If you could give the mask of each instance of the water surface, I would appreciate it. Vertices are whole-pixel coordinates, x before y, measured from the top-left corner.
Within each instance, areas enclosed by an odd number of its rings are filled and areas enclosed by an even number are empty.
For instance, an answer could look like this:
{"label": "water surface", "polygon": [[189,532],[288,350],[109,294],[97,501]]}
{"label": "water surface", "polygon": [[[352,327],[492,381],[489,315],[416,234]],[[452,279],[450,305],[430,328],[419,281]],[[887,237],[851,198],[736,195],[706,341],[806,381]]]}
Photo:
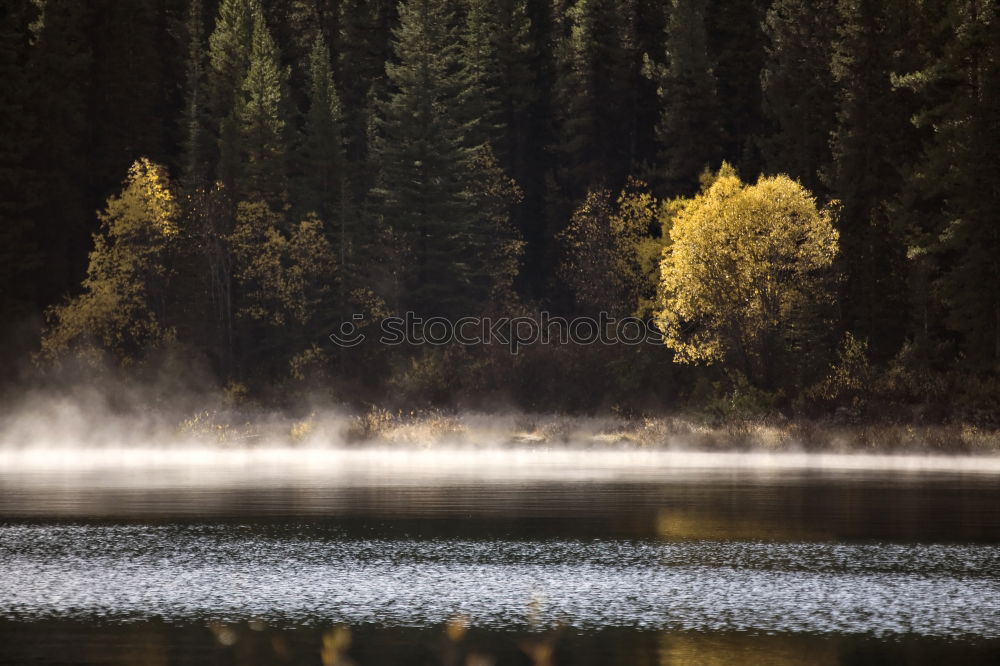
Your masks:
{"label": "water surface", "polygon": [[[284,451],[111,449],[65,453],[25,449],[0,453],[0,659],[7,663],[221,663],[317,663],[323,633],[336,624],[353,627],[352,657],[361,663],[445,663],[469,652],[489,653],[504,663],[527,663],[531,642],[552,641],[558,663],[993,663],[1000,650],[1000,471],[993,459],[874,458],[583,451],[428,451],[338,450]],[[444,626],[459,616],[471,627],[458,646],[444,640]]]}

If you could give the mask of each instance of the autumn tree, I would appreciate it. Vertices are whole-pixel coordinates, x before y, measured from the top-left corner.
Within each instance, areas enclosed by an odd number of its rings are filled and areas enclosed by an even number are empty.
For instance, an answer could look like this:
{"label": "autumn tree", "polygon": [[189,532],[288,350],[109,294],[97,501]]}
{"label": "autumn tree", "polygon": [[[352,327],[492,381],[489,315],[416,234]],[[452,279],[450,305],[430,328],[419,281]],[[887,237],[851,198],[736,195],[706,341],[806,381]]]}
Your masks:
{"label": "autumn tree", "polygon": [[147,349],[161,345],[174,336],[165,307],[167,287],[172,271],[167,257],[171,245],[178,235],[180,210],[165,168],[144,158],[132,164],[121,194],[109,198],[105,210],[99,215],[100,229],[95,236],[86,277],[82,284],[83,293],[65,304],[49,309],[42,345],[42,356],[55,361],[67,353],[77,352],[92,359],[107,351],[124,363],[139,359]]}
{"label": "autumn tree", "polygon": [[616,198],[608,189],[591,190],[573,215],[568,226],[557,236],[562,251],[558,275],[572,289],[578,311],[595,313],[603,311],[620,316],[629,316],[643,309],[643,300],[651,297],[650,288],[655,289],[657,280],[651,279],[651,270],[658,276],[660,242],[651,232],[660,228],[663,210],[659,201],[650,194],[646,184],[632,180]]}
{"label": "autumn tree", "polygon": [[228,239],[233,257],[234,307],[237,323],[238,372],[283,376],[289,370],[283,364],[326,334],[324,326],[332,325],[328,298],[335,290],[336,262],[321,221],[313,215],[287,229],[285,217],[261,201],[240,203],[237,208],[235,229]]}
{"label": "autumn tree", "polygon": [[656,319],[678,363],[719,363],[744,375],[759,387],[775,388],[782,379],[784,355],[798,337],[816,330],[808,320],[813,304],[825,298],[825,278],[837,253],[838,237],[830,210],[819,210],[812,195],[799,184],[784,176],[762,178],[754,185],[744,185],[731,167],[725,164],[710,184],[681,208],[675,215],[661,266],[660,309]]}

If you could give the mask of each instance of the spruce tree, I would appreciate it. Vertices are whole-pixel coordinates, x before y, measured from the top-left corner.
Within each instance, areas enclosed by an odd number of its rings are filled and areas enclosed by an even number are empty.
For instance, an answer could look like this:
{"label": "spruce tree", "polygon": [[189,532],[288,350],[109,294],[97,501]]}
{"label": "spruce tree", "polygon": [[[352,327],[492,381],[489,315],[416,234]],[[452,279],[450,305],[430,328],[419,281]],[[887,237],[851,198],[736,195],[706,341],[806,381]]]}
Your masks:
{"label": "spruce tree", "polygon": [[211,115],[216,124],[215,129],[218,145],[215,175],[231,192],[234,188],[240,171],[239,120],[239,110],[238,105],[241,87],[247,75],[255,14],[260,12],[257,0],[221,0],[214,29],[209,39],[209,56],[210,69],[208,78]]}
{"label": "spruce tree", "polygon": [[463,117],[462,94],[470,87],[466,71],[461,65],[461,46],[453,11],[448,0],[410,0],[400,6],[400,25],[394,32],[395,61],[385,65],[392,92],[380,109],[375,158],[381,172],[373,196],[382,219],[402,236],[412,257],[403,305],[428,313],[467,313],[483,297],[475,291],[470,259],[475,258],[476,242],[472,219],[472,203],[467,192],[468,168],[474,151],[467,145],[469,119]]}
{"label": "spruce tree", "polygon": [[501,137],[494,147],[498,158],[516,179],[524,171],[526,163],[532,159],[527,142],[531,140],[532,109],[539,102],[539,76],[536,71],[537,47],[532,35],[532,22],[528,12],[528,2],[524,0],[504,0],[497,3],[496,45],[500,85],[498,90],[499,122],[501,129]]}
{"label": "spruce tree", "polygon": [[352,191],[361,193],[369,190],[374,173],[368,160],[377,101],[386,94],[386,63],[392,59],[392,27],[396,21],[397,0],[343,0],[340,7],[339,30],[336,46],[337,60],[334,74],[341,86],[341,96],[345,111],[345,125],[348,156],[352,164]]}
{"label": "spruce tree", "polygon": [[835,118],[835,90],[831,65],[830,27],[837,23],[836,0],[776,0],[768,11],[764,25],[767,41],[765,66],[761,76],[764,111],[774,130],[761,142],[768,173],[783,173],[799,180],[814,193],[822,192],[820,173],[828,168],[830,160],[830,136]]}
{"label": "spruce tree", "polygon": [[661,147],[662,180],[663,188],[668,195],[689,194],[697,190],[699,174],[706,168],[714,168],[721,154],[720,140],[719,107],[716,92],[716,82],[708,56],[705,27],[705,0],[672,0],[669,6],[666,40],[666,64],[661,66],[651,65],[648,72],[658,80],[662,111],[656,130]]}
{"label": "spruce tree", "polygon": [[556,148],[562,165],[556,174],[560,189],[571,198],[582,196],[590,185],[606,182],[616,185],[623,180],[629,167],[630,149],[629,135],[633,110],[628,102],[633,81],[633,63],[638,57],[625,38],[626,23],[616,0],[578,0],[566,13],[563,34],[557,47],[558,77],[554,93],[557,105],[558,137]]}
{"label": "spruce tree", "polygon": [[872,0],[840,0],[832,70],[837,89],[837,118],[832,137],[832,167],[825,177],[832,196],[843,203],[838,222],[841,238],[840,269],[844,277],[840,301],[844,327],[860,339],[869,339],[871,352],[879,360],[896,353],[906,332],[905,249],[898,220],[889,214],[889,203],[900,193],[903,166],[917,144],[909,119],[914,110],[907,96],[894,91],[890,77],[897,66],[896,55],[903,51],[906,30],[904,6]]}
{"label": "spruce tree", "polygon": [[[910,174],[908,188],[914,192],[910,207],[924,213],[922,220],[910,227],[910,257],[922,266],[929,257],[934,263],[932,288],[916,303],[925,322],[929,312],[944,308],[948,328],[960,334],[961,352],[977,368],[995,366],[1000,362],[1000,227],[996,222],[1000,201],[1000,165],[997,161],[1000,148],[1000,9],[996,2],[966,0],[950,4],[933,43],[938,49],[929,54],[921,69],[897,80],[899,84],[920,93],[923,101],[921,112],[915,116],[918,126],[933,130],[921,159]],[[937,298],[941,303],[927,303]]]}
{"label": "spruce tree", "polygon": [[89,188],[88,153],[92,128],[87,99],[93,54],[87,35],[91,29],[93,6],[76,0],[49,0],[44,6],[44,18],[28,63],[29,72],[33,85],[30,108],[38,133],[31,161],[32,168],[40,177],[41,196],[33,216],[47,269],[39,286],[43,301],[52,302],[77,284],[84,271],[93,228],[90,211],[97,207]]}
{"label": "spruce tree", "polygon": [[474,144],[490,144],[496,151],[505,131],[499,103],[500,90],[502,86],[499,55],[500,47],[498,39],[499,25],[499,9],[496,3],[490,0],[468,0],[468,4],[462,38],[462,59],[469,81],[469,87],[463,94],[468,118],[476,124],[468,140]]}
{"label": "spruce tree", "polygon": [[333,237],[343,273],[354,273],[352,257],[359,242],[347,211],[350,204],[347,188],[347,166],[344,142],[343,112],[334,83],[329,51],[321,34],[317,34],[309,60],[309,76],[308,105],[297,160],[300,174],[297,180],[297,208],[305,213],[315,213],[326,222],[328,231]]}
{"label": "spruce tree", "polygon": [[34,172],[29,165],[31,143],[36,131],[28,108],[32,93],[26,69],[30,50],[30,27],[37,17],[37,8],[33,0],[18,0],[6,3],[0,18],[0,77],[5,83],[5,93],[0,99],[0,316],[7,321],[30,313],[34,294],[34,274],[40,265],[39,249],[32,238],[33,222],[31,213],[37,202],[38,195]]}
{"label": "spruce tree", "polygon": [[715,78],[718,102],[722,157],[750,177],[761,171],[759,141],[765,132],[762,108],[760,79],[765,57],[765,40],[762,27],[768,7],[773,4],[772,0],[710,0],[706,4],[705,14],[708,52]]}
{"label": "spruce tree", "polygon": [[251,200],[263,200],[276,209],[283,207],[288,197],[286,153],[288,139],[287,130],[287,92],[288,70],[281,65],[278,49],[269,32],[262,12],[255,12],[249,63],[246,76],[241,86],[237,110],[239,126],[239,141],[243,156],[242,175],[236,190],[239,197]]}
{"label": "spruce tree", "polygon": [[331,220],[338,212],[343,192],[346,163],[344,144],[343,111],[334,82],[329,51],[321,34],[318,34],[309,57],[307,107],[303,125],[302,138],[297,157],[297,166],[300,171],[296,205],[305,212],[314,212],[325,220]]}
{"label": "spruce tree", "polygon": [[155,0],[131,0],[127,2],[89,2],[94,11],[92,32],[87,35],[93,45],[92,81],[89,87],[88,109],[101,129],[93,132],[87,162],[88,171],[95,191],[103,197],[116,185],[120,177],[139,155],[162,161],[166,142],[165,129],[172,120],[161,115],[164,103],[164,54],[157,47],[159,2]]}
{"label": "spruce tree", "polygon": [[206,94],[207,59],[204,42],[203,0],[190,0],[185,26],[187,53],[185,72],[184,104],[180,124],[182,135],[181,185],[189,192],[208,186],[211,156],[213,152],[208,127],[209,121]]}

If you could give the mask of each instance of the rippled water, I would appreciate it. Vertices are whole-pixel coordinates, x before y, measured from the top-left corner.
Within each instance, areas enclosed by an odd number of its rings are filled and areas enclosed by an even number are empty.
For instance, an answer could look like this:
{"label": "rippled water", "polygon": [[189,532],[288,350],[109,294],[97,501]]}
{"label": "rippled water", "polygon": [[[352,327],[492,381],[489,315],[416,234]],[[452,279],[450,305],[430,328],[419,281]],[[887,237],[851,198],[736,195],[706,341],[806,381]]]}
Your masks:
{"label": "rippled water", "polygon": [[553,640],[558,663],[993,663],[1000,652],[1000,481],[994,462],[963,459],[880,459],[753,456],[612,455],[605,452],[459,452],[448,458],[439,452],[334,451],[312,452],[206,451],[187,459],[182,452],[104,451],[81,461],[24,450],[0,456],[0,663],[318,663],[321,632],[338,623],[355,628],[354,659],[366,663],[443,663],[442,628],[451,619],[464,616],[472,628],[463,649],[489,652],[505,663],[525,663],[524,640]]}
{"label": "rippled water", "polygon": [[357,539],[332,531],[286,528],[274,535],[246,525],[198,527],[12,526],[0,528],[0,555],[6,574],[0,589],[6,619],[29,620],[57,617],[78,619],[263,620],[273,625],[299,624],[318,618],[345,624],[387,623],[407,626],[436,625],[462,613],[475,625],[490,628],[526,627],[530,620],[582,629],[626,627],[704,631],[746,631],[1000,637],[1000,548],[994,546],[857,544],[769,544],[738,542],[565,541]]}

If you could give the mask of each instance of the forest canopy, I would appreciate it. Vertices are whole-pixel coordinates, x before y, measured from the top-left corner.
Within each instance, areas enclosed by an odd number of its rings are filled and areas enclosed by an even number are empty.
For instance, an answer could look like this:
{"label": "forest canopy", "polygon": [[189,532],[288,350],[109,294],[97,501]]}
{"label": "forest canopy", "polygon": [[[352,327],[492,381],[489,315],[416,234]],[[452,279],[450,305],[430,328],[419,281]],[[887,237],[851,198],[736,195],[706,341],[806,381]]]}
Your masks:
{"label": "forest canopy", "polygon": [[[1000,412],[1000,51],[1000,3],[990,0],[238,0],[9,0],[0,15],[0,286],[6,355],[12,363],[32,355],[41,371],[77,362],[109,373],[151,374],[168,359],[207,369],[216,382],[276,401],[302,390],[348,402],[508,402],[536,410],[673,410],[752,385],[771,409],[829,412],[847,404],[854,414],[991,420]],[[327,337],[347,320],[365,330],[383,317],[409,311],[425,316],[638,316],[658,325],[667,344],[656,346],[537,345],[514,357],[497,347],[337,347]]]}

